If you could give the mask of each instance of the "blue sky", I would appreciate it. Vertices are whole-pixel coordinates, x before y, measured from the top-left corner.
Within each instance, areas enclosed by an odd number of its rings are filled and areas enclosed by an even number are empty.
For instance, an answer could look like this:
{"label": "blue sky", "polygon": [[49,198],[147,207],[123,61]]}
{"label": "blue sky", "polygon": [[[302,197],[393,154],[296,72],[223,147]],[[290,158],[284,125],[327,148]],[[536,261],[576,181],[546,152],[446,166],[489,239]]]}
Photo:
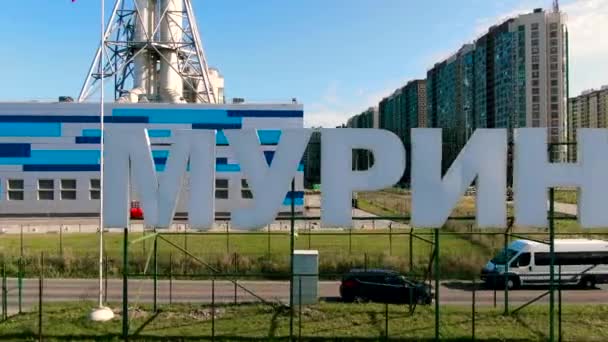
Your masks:
{"label": "blue sky", "polygon": [[[551,0],[441,0],[429,1],[395,0],[225,0],[219,1],[193,0],[209,64],[218,67],[225,78],[227,98],[241,97],[258,102],[286,101],[295,97],[305,105],[307,125],[334,125],[363,110],[410,79],[425,77],[426,71],[434,63],[454,52],[460,45],[473,39],[504,16],[528,11],[535,7],[551,7]],[[93,0],[20,0],[3,2],[3,10],[0,14],[0,35],[3,45],[0,61],[3,82],[0,88],[0,100],[54,99],[59,95],[77,96],[99,39],[99,0]],[[561,2],[569,17],[573,54],[571,58],[573,73],[571,87],[573,93],[608,83],[608,68],[600,62],[608,57],[608,43],[598,39],[599,32],[606,32],[608,20],[608,0],[571,0]],[[108,14],[114,0],[106,0]]]}

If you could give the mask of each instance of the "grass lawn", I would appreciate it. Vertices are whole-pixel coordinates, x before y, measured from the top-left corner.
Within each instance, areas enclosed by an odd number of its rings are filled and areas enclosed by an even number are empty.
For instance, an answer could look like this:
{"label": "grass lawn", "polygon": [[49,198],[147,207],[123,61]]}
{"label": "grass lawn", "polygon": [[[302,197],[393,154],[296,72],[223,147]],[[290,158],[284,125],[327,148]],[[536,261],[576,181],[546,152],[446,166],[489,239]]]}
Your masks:
{"label": "grass lawn", "polygon": [[556,202],[566,203],[571,204],[577,204],[577,200],[578,192],[577,190],[559,189],[554,192],[554,198]]}
{"label": "grass lawn", "polygon": [[[130,308],[130,335],[135,339],[145,340],[156,339],[210,339],[213,327],[216,336],[221,340],[253,340],[286,339],[289,335],[289,310],[279,310],[263,305],[252,304],[237,306],[217,306],[213,324],[210,305],[179,305],[161,307],[159,314],[152,313],[149,307]],[[431,340],[434,336],[434,307],[418,307],[412,316],[406,306],[388,305],[388,316],[383,304],[359,304],[321,303],[317,305],[302,307],[301,317],[297,307],[294,318],[294,337],[301,335],[303,339],[328,338],[380,340],[385,337],[388,317],[388,336],[393,339],[406,340]],[[46,340],[121,340],[121,316],[119,312],[113,321],[105,323],[92,323],[85,318],[93,303],[46,304],[43,317],[43,334]],[[528,307],[516,315],[503,316],[501,309],[477,308],[475,318],[475,338],[481,340],[516,340],[537,341],[548,340],[548,306],[538,305]],[[608,341],[608,305],[581,306],[567,305],[562,308],[563,340]],[[471,306],[442,306],[440,314],[440,334],[443,340],[469,340],[472,335]],[[37,312],[12,317],[7,321],[0,324],[0,340],[32,340],[37,337],[38,319]]]}
{"label": "grass lawn", "polygon": [[[219,271],[245,273],[252,277],[266,278],[273,273],[275,277],[287,274],[289,267],[290,235],[284,232],[259,232],[255,233],[215,233],[163,234],[163,239],[158,239],[159,263],[159,272],[167,275],[170,268],[176,274],[210,273],[210,268],[196,263],[186,257],[185,253],[171,244],[187,249],[190,253]],[[320,256],[320,272],[324,278],[335,278],[352,267],[383,267],[423,275],[428,268],[433,246],[427,241],[433,240],[433,229],[415,229],[410,260],[410,229],[394,229],[390,230],[348,230],[300,232],[295,241],[295,249],[317,249]],[[97,266],[97,234],[25,234],[23,243],[26,276],[38,276],[38,259],[41,252],[45,252],[46,262],[45,272],[47,277],[95,277]],[[473,227],[473,221],[459,221],[451,220],[441,232],[440,245],[440,270],[443,278],[469,278],[478,274],[480,268],[504,246],[503,230],[480,230]],[[409,198],[407,193],[396,191],[382,191],[359,194],[359,205],[361,209],[382,216],[408,215]],[[574,220],[557,219],[556,224],[557,238],[580,237],[608,239],[608,229],[583,230]],[[115,277],[121,275],[122,259],[122,233],[110,233],[105,235],[106,254],[109,260],[108,274]],[[20,235],[0,235],[0,254],[7,262],[8,275],[13,276],[17,273],[17,260],[20,254]],[[149,238],[131,244],[129,250],[130,272],[143,272],[153,246],[153,239]],[[471,216],[475,213],[474,197],[464,197],[454,211],[453,216]],[[548,239],[548,230],[514,228],[514,232],[522,235],[533,233],[530,237],[544,240]],[[131,242],[143,237],[141,233],[132,233],[129,237]],[[495,235],[482,234],[494,231]]]}

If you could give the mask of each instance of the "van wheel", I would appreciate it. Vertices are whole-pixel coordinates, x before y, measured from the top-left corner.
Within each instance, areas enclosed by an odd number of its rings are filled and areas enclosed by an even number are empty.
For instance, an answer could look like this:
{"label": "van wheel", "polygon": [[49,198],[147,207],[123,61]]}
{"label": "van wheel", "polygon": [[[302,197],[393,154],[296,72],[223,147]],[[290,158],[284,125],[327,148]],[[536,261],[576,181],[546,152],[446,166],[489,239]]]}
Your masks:
{"label": "van wheel", "polygon": [[519,277],[509,276],[506,282],[506,286],[508,290],[513,290],[519,288],[520,284]]}
{"label": "van wheel", "polygon": [[585,276],[583,277],[582,277],[579,283],[579,286],[582,288],[587,289],[591,289],[595,288],[596,282],[594,277],[592,276]]}

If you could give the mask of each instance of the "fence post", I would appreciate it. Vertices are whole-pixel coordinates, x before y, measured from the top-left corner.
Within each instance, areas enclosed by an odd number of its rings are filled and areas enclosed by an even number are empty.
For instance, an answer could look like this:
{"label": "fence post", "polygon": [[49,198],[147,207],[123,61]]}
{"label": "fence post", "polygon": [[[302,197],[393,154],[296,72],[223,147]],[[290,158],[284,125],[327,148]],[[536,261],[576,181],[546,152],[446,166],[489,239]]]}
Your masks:
{"label": "fence post", "polygon": [[413,227],[410,228],[409,239],[409,268],[411,274],[413,271],[413,231]]}
{"label": "fence post", "polygon": [[389,316],[388,303],[385,303],[385,329],[384,333],[385,337],[385,340],[388,340],[389,334]]}
{"label": "fence post", "polygon": [[3,321],[7,320],[8,316],[7,309],[7,296],[6,275],[6,265],[4,257],[2,259],[2,319]]}
{"label": "fence post", "polygon": [[23,283],[23,257],[22,255],[19,259],[18,264],[18,277],[17,282],[18,280],[18,311],[20,315],[22,312],[22,303]]}
{"label": "fence post", "polygon": [[158,241],[157,236],[154,237],[153,246],[154,259],[153,280],[153,297],[154,295],[153,302],[153,311],[156,313],[158,310],[157,303],[158,281]]}
{"label": "fence post", "polygon": [[561,264],[557,267],[559,267],[559,273],[558,294],[558,341],[562,342],[562,279],[561,268]]}
{"label": "fence post", "polygon": [[475,338],[475,325],[476,305],[476,280],[474,276],[472,284],[473,285],[472,294],[472,339],[474,342]]}
{"label": "fence post", "polygon": [[173,280],[172,267],[173,269],[172,256],[172,252],[170,252],[169,259],[169,303],[171,306],[172,302],[172,294]]}
{"label": "fence post", "polygon": [[39,308],[38,317],[38,333],[39,341],[42,341],[43,333],[43,324],[42,320],[43,310],[43,292],[44,270],[44,252],[41,252],[40,261],[39,287],[39,300],[38,304]]}
{"label": "fence post", "polygon": [[302,320],[302,278],[300,275],[298,278],[299,282],[298,293],[299,303],[298,301],[299,307],[299,314],[298,325],[299,323],[298,332],[298,340],[301,341]]}
{"label": "fence post", "polygon": [[349,228],[349,256],[352,252],[352,228],[353,227]]}
{"label": "fence post", "polygon": [[212,335],[212,341],[214,341],[215,335],[215,279],[213,276],[211,283],[211,287],[212,287],[211,291],[212,301],[212,306],[211,310],[212,318],[211,324],[212,328],[211,337]]}
{"label": "fence post", "polygon": [[267,225],[267,251],[268,257],[270,260],[271,252],[271,236],[270,229],[270,225],[271,224]]}
{"label": "fence post", "polygon": [[234,303],[236,306],[237,302],[237,286],[238,278],[237,280],[238,270],[238,255],[235,251],[234,256],[234,260],[233,258],[235,276],[234,287]]}
{"label": "fence post", "polygon": [[389,256],[392,256],[392,223],[393,222],[389,223]]}
{"label": "fence post", "polygon": [[294,317],[293,298],[294,294],[293,290],[294,284],[293,285],[294,269],[294,259],[295,237],[295,204],[294,200],[295,196],[295,177],[291,182],[290,205],[290,270],[290,318],[289,335],[289,339],[292,340],[293,338],[293,321]]}
{"label": "fence post", "polygon": [[226,227],[226,253],[229,254],[230,252],[230,232],[229,227],[227,222]]}
{"label": "fence post", "polygon": [[[508,279],[509,281],[508,273],[509,271],[507,262],[505,262],[503,279],[504,277],[504,315],[508,315],[509,311],[509,298]],[[509,233],[505,232],[504,237],[504,249],[506,252],[508,245],[508,234]]]}
{"label": "fence post", "polygon": [[61,258],[63,259],[63,227],[61,224],[59,227],[59,253]]}
{"label": "fence post", "polygon": [[440,336],[439,330],[440,318],[439,307],[439,303],[440,281],[439,283],[440,271],[439,262],[440,252],[439,229],[436,229],[435,232],[435,290],[435,340],[439,342]]}
{"label": "fence post", "polygon": [[[555,188],[551,187],[549,193],[549,223],[550,245],[549,243],[550,251],[550,282],[549,297],[550,295],[549,304],[549,314],[550,318],[549,327],[549,340],[552,342],[555,340],[555,333],[554,329],[555,319],[554,310],[555,312],[554,293],[555,286],[554,273],[555,260],[554,245],[554,239],[555,235],[554,226],[554,189]],[[551,147],[549,151],[551,155],[552,150]]]}
{"label": "fence post", "polygon": [[122,331],[123,339],[126,340],[128,339],[129,324],[128,311],[128,227],[124,227],[123,244],[123,288],[122,301],[123,305],[122,312]]}
{"label": "fence post", "polygon": [[312,227],[309,223],[308,236],[308,248],[310,251],[311,247],[311,238],[312,234],[311,236],[312,230],[311,232]]}

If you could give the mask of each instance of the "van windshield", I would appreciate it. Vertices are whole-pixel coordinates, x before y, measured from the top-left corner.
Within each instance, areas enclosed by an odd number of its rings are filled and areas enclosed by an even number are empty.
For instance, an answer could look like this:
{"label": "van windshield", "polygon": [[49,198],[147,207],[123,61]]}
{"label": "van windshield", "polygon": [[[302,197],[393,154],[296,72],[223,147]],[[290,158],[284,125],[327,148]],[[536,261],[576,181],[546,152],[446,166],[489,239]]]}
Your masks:
{"label": "van windshield", "polygon": [[503,249],[497,256],[492,259],[491,260],[492,263],[496,264],[500,264],[504,265],[504,264],[512,259],[518,252],[518,251],[511,249]]}

